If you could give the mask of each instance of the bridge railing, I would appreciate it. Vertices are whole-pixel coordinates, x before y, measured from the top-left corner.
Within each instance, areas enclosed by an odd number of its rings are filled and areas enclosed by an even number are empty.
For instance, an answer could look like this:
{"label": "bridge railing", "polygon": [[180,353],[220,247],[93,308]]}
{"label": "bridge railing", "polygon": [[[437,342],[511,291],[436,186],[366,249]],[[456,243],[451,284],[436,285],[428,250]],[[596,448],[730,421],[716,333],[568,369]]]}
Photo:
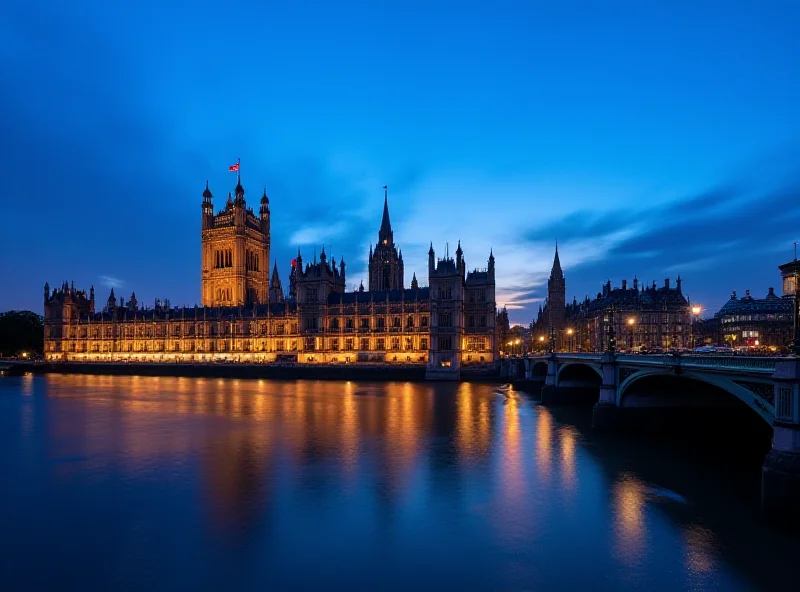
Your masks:
{"label": "bridge railing", "polygon": [[735,356],[693,355],[692,354],[680,356],[680,366],[686,368],[695,368],[729,370],[744,370],[772,374],[775,370],[777,358],[773,357]]}

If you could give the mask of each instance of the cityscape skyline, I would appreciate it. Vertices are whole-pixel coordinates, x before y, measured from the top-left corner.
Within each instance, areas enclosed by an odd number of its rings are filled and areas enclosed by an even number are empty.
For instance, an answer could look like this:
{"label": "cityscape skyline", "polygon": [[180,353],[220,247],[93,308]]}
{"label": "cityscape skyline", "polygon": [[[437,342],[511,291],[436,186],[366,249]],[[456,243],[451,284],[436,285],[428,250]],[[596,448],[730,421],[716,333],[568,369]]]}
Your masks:
{"label": "cityscape skyline", "polygon": [[271,200],[273,252],[285,287],[290,262],[300,248],[307,262],[323,244],[348,263],[348,289],[367,279],[367,256],[380,222],[384,185],[388,185],[395,239],[405,258],[405,280],[425,278],[429,243],[440,253],[462,241],[468,268],[483,267],[490,248],[497,259],[497,306],[508,305],[512,322],[528,325],[544,298],[556,240],[565,274],[567,299],[593,297],[607,281],[683,279],[685,294],[713,314],[734,290],[760,295],[780,283],[777,266],[791,259],[800,213],[796,156],[800,129],[793,107],[800,98],[800,85],[793,64],[798,42],[789,25],[800,8],[789,3],[760,7],[726,3],[725,10],[643,7],[623,2],[613,9],[584,7],[580,18],[567,18],[565,7],[509,3],[488,17],[469,5],[453,12],[444,4],[400,10],[349,3],[314,8],[243,6],[224,13],[201,1],[190,11],[163,15],[157,4],[145,2],[134,15],[114,6],[99,6],[88,15],[45,1],[48,12],[21,4],[2,8],[0,43],[6,56],[0,71],[10,84],[1,98],[0,128],[12,149],[2,161],[6,205],[2,225],[0,274],[13,279],[0,295],[0,309],[41,309],[41,285],[56,277],[94,286],[103,301],[113,284],[122,296],[134,291],[145,305],[158,298],[189,305],[200,301],[197,278],[200,196],[208,178],[218,211],[237,180],[227,169],[239,156],[248,205],[255,206],[265,185]]}

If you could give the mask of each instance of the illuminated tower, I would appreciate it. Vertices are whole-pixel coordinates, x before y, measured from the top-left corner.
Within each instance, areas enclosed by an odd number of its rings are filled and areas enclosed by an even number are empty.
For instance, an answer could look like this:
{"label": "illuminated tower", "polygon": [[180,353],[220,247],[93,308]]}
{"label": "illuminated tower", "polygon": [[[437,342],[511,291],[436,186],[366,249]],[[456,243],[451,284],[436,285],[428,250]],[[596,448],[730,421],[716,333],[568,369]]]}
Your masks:
{"label": "illuminated tower", "polygon": [[388,190],[385,186],[385,196],[382,220],[377,243],[374,252],[370,246],[368,265],[369,273],[369,290],[373,291],[382,290],[400,290],[404,288],[404,278],[402,252],[398,252],[393,240],[393,233],[390,222],[388,207]]}
{"label": "illuminated tower", "polygon": [[202,301],[204,306],[237,306],[268,302],[269,289],[270,221],[269,201],[265,189],[261,201],[259,216],[251,208],[247,208],[239,175],[233,198],[229,197],[224,210],[213,214],[212,195],[207,185],[203,193],[201,245],[202,268],[201,277]]}

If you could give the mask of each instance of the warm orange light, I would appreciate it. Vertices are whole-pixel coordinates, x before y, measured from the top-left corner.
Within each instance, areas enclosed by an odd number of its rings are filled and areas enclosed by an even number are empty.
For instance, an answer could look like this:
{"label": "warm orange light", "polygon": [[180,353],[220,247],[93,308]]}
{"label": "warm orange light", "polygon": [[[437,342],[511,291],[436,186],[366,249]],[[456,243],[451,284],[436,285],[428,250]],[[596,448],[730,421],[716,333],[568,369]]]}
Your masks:
{"label": "warm orange light", "polygon": [[627,324],[631,326],[635,324],[635,319],[631,317],[627,319]]}
{"label": "warm orange light", "polygon": [[693,306],[691,310],[694,315],[698,315],[701,311],[701,307],[699,306]]}
{"label": "warm orange light", "polygon": [[539,339],[540,342],[543,342],[544,340],[544,336],[540,336]]}
{"label": "warm orange light", "polygon": [[572,328],[568,328],[570,329],[567,329],[567,333],[568,335],[572,335],[574,332]]}
{"label": "warm orange light", "polygon": [[515,344],[519,345],[520,341],[518,338],[515,342]]}

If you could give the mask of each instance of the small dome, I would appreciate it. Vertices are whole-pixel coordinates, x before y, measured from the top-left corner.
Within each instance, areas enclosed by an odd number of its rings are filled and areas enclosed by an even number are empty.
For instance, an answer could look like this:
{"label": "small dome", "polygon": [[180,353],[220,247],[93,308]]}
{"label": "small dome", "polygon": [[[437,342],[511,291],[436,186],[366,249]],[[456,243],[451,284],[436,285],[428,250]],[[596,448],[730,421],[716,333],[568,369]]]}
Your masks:
{"label": "small dome", "polygon": [[264,191],[261,199],[261,203],[264,204],[269,204],[269,197],[268,199],[266,188],[264,188]]}
{"label": "small dome", "polygon": [[207,180],[205,189],[202,195],[202,197],[206,198],[210,198],[209,199],[213,197],[212,193],[210,191],[208,182]]}

